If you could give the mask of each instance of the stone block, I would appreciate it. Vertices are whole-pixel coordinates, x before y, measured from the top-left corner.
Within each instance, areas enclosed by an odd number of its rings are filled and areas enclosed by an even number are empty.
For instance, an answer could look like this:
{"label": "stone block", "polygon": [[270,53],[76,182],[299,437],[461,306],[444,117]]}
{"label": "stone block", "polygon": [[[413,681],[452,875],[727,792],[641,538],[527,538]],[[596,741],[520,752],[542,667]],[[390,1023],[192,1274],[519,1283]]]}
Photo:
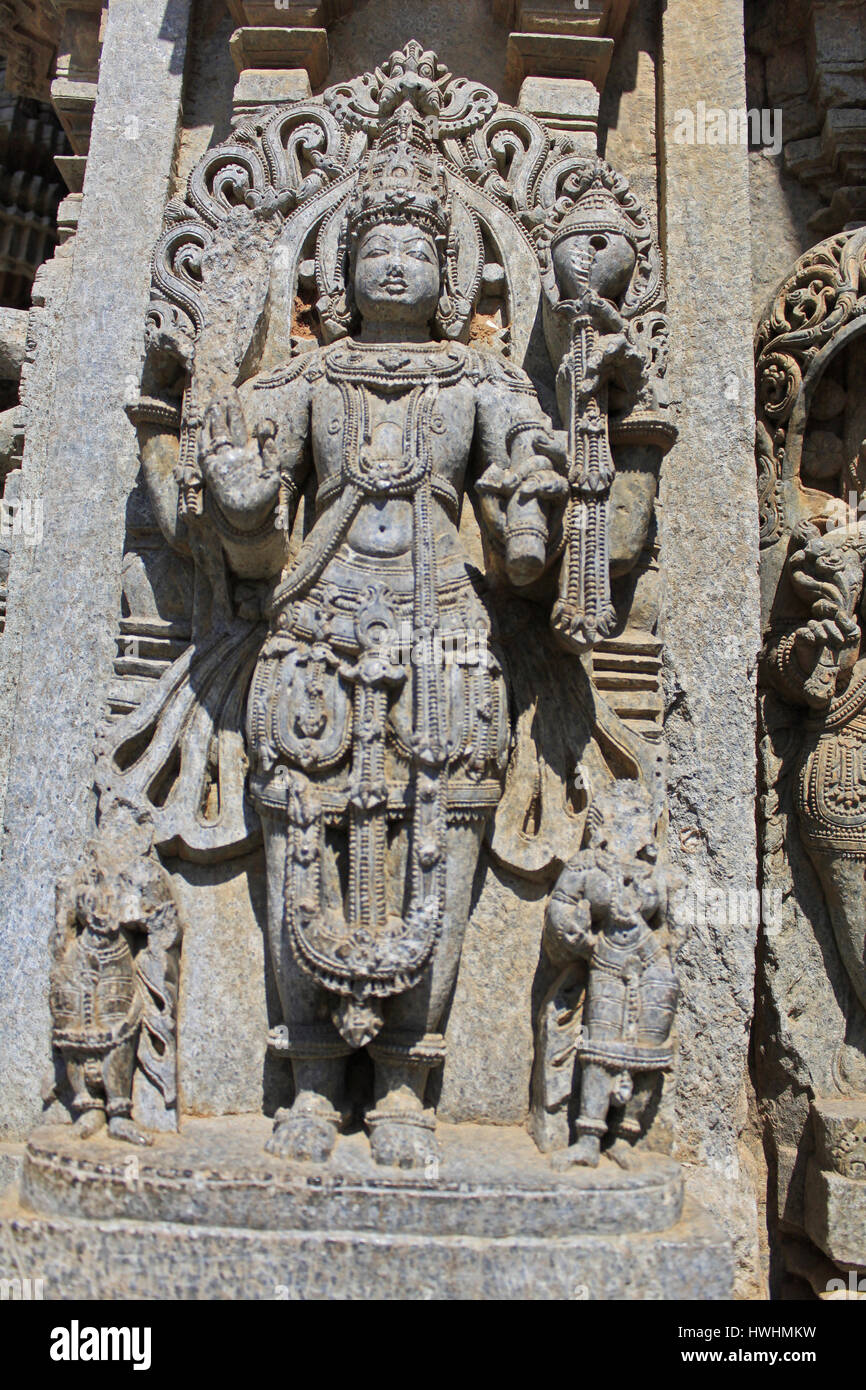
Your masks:
{"label": "stone block", "polygon": [[816,1099],[812,1107],[812,1120],[816,1143],[816,1161],[822,1169],[833,1172],[847,1179],[866,1182],[866,1100],[846,1097],[836,1097],[829,1099]]}
{"label": "stone block", "polygon": [[96,81],[82,81],[59,77],[51,83],[51,100],[75,153],[79,155],[86,155],[89,151],[93,114],[97,92]]}
{"label": "stone block", "polygon": [[684,1202],[678,1165],[649,1154],[630,1172],[605,1159],[599,1169],[556,1173],[523,1131],[498,1127],[444,1127],[442,1164],[421,1174],[375,1168],[359,1135],[345,1137],[325,1169],[270,1159],[261,1152],[267,1126],[260,1117],[242,1116],[218,1122],[188,1122],[181,1135],[159,1135],[152,1150],[134,1152],[110,1140],[81,1142],[55,1127],[34,1135],[25,1163],[21,1206],[7,1198],[0,1228],[16,1249],[15,1276],[43,1278],[45,1298],[276,1299],[522,1300],[727,1298],[731,1289],[731,1251],[725,1237],[694,1203]]}
{"label": "stone block", "polygon": [[538,77],[578,79],[592,83],[599,91],[603,90],[615,46],[613,39],[584,37],[558,34],[514,33],[509,36],[506,58],[506,82],[517,89],[527,77]]}
{"label": "stone block", "polygon": [[313,94],[308,72],[303,68],[281,70],[250,68],[241,72],[235,85],[232,102],[232,109],[236,116],[243,116],[261,107],[308,99]]}
{"label": "stone block", "polygon": [[321,85],[327,76],[329,60],[327,32],[323,29],[270,27],[266,28],[248,28],[235,30],[230,41],[230,49],[239,74],[248,69],[285,71],[301,69],[305,70],[313,87]]}
{"label": "stone block", "polygon": [[850,1179],[821,1169],[815,1160],[810,1160],[807,1169],[805,1196],[807,1233],[819,1248],[840,1266],[866,1267],[866,1181]]}
{"label": "stone block", "polygon": [[596,146],[599,104],[599,90],[591,81],[565,78],[529,77],[522,82],[518,100],[518,108],[542,120],[549,129],[572,133],[582,137],[581,143],[594,150]]}

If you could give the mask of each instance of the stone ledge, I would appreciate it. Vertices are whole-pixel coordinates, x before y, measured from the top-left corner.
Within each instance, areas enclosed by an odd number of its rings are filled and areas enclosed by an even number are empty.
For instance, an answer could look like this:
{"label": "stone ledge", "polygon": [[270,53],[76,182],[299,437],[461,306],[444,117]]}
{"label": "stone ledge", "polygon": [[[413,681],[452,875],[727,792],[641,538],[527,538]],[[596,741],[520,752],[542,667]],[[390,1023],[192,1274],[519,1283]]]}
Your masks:
{"label": "stone ledge", "polygon": [[505,1300],[719,1300],[731,1298],[732,1263],[729,1243],[700,1209],[688,1203],[678,1224],[666,1233],[608,1236],[578,1235],[542,1240],[520,1237],[499,1240],[468,1237],[423,1237],[394,1233],[256,1231],[131,1221],[89,1221],[35,1215],[7,1201],[0,1211],[0,1249],[15,1251],[15,1269],[0,1268],[0,1277],[43,1278],[45,1299],[278,1300],[406,1301]]}
{"label": "stone ledge", "polygon": [[809,1159],[805,1186],[806,1228],[807,1234],[822,1251],[840,1265],[866,1268],[866,1181],[849,1179],[820,1169],[813,1159]]}
{"label": "stone ledge", "polygon": [[282,71],[300,69],[307,72],[314,88],[326,80],[329,63],[329,50],[326,30],[320,28],[247,27],[236,30],[229,40],[231,54],[239,75],[249,69]]}
{"label": "stone ledge", "polygon": [[540,77],[576,79],[591,82],[601,93],[607,77],[615,45],[613,39],[576,36],[513,32],[507,41],[505,82],[518,89],[527,77]]}
{"label": "stone ledge", "polygon": [[342,1136],[329,1163],[320,1166],[279,1160],[263,1152],[271,1124],[260,1115],[186,1121],[181,1133],[162,1133],[146,1151],[102,1137],[83,1142],[62,1126],[37,1130],[28,1144],[21,1189],[23,1199],[35,1212],[94,1220],[111,1218],[268,1230],[395,1232],[412,1236],[556,1239],[569,1232],[617,1236],[626,1232],[667,1231],[681,1218],[684,1185],[678,1163],[660,1154],[634,1154],[628,1172],[606,1157],[597,1169],[554,1170],[522,1128],[440,1124],[441,1163],[436,1174],[381,1168],[374,1163],[364,1134]]}

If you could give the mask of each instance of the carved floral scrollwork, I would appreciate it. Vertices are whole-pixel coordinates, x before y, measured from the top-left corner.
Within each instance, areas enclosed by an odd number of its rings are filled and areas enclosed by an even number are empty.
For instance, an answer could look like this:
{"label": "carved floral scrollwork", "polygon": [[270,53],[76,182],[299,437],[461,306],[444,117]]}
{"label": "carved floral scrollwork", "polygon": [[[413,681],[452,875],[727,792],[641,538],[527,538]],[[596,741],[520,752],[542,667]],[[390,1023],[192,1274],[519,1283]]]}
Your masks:
{"label": "carved floral scrollwork", "polygon": [[[804,254],[768,308],[757,330],[755,344],[758,417],[756,443],[762,548],[781,540],[786,528],[780,489],[790,461],[799,458],[803,424],[795,422],[795,407],[804,390],[809,371],[822,349],[847,325],[866,311],[866,235],[861,232],[836,234]],[[788,530],[796,519],[787,520]]]}

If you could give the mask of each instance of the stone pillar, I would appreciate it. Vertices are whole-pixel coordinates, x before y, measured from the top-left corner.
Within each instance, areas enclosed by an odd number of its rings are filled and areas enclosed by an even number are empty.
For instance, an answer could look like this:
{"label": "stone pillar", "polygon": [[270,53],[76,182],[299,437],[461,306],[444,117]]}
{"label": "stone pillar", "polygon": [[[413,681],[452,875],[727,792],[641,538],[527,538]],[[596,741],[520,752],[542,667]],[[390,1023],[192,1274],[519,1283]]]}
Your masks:
{"label": "stone pillar", "polygon": [[574,147],[598,153],[599,106],[621,29],[636,0],[589,0],[578,8],[566,0],[494,0],[494,15],[511,27],[506,50],[505,86],[513,93],[519,89],[518,108],[543,121],[551,132],[570,136]]}
{"label": "stone pillar", "polygon": [[93,824],[93,744],[112,672],[113,640],[119,606],[126,503],[137,472],[136,436],[124,413],[123,383],[137,384],[150,276],[150,259],[168,196],[180,111],[190,0],[112,0],[107,20],[78,232],[63,250],[73,256],[62,313],[54,303],[51,341],[43,338],[36,355],[47,397],[37,402],[41,426],[27,433],[21,495],[44,499],[44,535],[40,544],[14,554],[0,680],[0,727],[8,731],[0,887],[0,1134],[11,1139],[23,1134],[40,1114],[40,1084],[49,1066],[48,953],[56,878],[80,851]]}
{"label": "stone pillar", "polygon": [[694,1169],[693,1191],[733,1235],[739,1259],[741,1293],[755,1293],[756,1201],[741,1136],[747,1121],[747,1056],[753,1005],[757,911],[755,700],[755,665],[760,642],[750,279],[751,267],[748,150],[743,144],[674,143],[678,111],[695,111],[697,101],[729,111],[746,109],[742,0],[668,0],[663,22],[663,76],[662,243],[667,262],[673,398],[680,403],[679,440],[664,464],[660,490],[661,563],[667,587],[662,630],[669,665],[666,728],[670,751],[669,788],[671,852],[687,877],[685,906],[696,922],[681,955],[680,1056],[676,1076],[676,1156]]}

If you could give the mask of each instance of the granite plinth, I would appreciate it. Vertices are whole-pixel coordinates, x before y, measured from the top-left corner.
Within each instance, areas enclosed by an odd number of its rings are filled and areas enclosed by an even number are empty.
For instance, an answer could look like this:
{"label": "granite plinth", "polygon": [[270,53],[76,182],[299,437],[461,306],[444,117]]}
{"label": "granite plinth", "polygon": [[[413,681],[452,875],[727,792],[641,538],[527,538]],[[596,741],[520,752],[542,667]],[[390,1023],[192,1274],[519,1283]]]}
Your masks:
{"label": "granite plinth", "polygon": [[269,1124],[257,1116],[187,1121],[179,1134],[159,1134],[152,1149],[140,1150],[103,1138],[81,1142],[62,1127],[37,1131],[28,1145],[20,1189],[8,1192],[0,1209],[0,1247],[17,1277],[42,1278],[45,1298],[145,1299],[536,1300],[729,1298],[732,1278],[731,1245],[699,1207],[683,1198],[678,1165],[660,1155],[643,1155],[629,1172],[607,1159],[595,1170],[553,1171],[522,1129],[486,1126],[439,1126],[442,1157],[437,1171],[407,1172],[374,1166],[364,1134],[342,1136],[330,1161],[321,1167],[273,1159],[261,1151]]}

